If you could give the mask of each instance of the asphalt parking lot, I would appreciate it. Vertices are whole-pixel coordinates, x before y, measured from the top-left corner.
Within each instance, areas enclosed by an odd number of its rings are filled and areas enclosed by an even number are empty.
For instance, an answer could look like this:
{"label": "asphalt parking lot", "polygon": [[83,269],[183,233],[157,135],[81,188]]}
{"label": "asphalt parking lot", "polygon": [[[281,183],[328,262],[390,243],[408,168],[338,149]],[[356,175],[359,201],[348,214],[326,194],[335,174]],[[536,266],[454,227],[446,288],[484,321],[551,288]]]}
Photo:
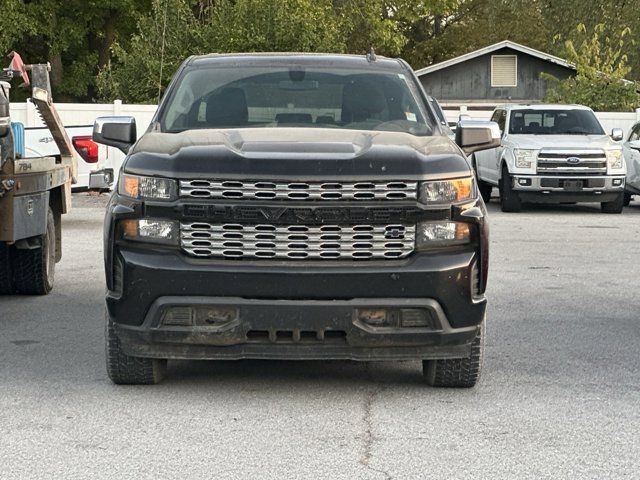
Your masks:
{"label": "asphalt parking lot", "polygon": [[484,376],[473,390],[439,390],[423,386],[420,363],[282,362],[267,361],[219,362],[172,362],[166,382],[154,387],[115,387],[105,373],[103,334],[102,208],[106,197],[81,196],[64,224],[64,259],[57,267],[55,291],[47,297],[0,297],[0,478],[132,478],[141,479],[192,478],[468,479],[640,479],[640,298],[637,277],[640,270],[640,203],[634,203],[621,215],[603,215],[597,205],[526,208],[521,214],[502,214],[496,202],[489,205],[492,234],[489,323]]}

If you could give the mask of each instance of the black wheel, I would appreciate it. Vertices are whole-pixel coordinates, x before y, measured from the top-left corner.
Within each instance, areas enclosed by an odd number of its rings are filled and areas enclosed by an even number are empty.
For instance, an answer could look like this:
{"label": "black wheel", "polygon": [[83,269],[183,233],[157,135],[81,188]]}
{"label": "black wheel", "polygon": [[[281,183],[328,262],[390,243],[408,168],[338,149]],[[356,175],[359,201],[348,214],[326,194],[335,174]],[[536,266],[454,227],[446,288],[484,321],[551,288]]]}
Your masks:
{"label": "black wheel", "polygon": [[493,186],[485,181],[479,179],[476,159],[474,154],[472,158],[472,167],[475,173],[476,180],[478,187],[479,192],[483,199],[486,204],[490,202]]}
{"label": "black wheel", "polygon": [[522,207],[521,200],[517,192],[513,190],[513,182],[506,166],[503,166],[502,171],[502,176],[500,182],[500,190],[501,210],[504,212],[520,212]]}
{"label": "black wheel", "polygon": [[4,295],[13,293],[13,285],[11,273],[11,247],[3,242],[0,242],[0,295]]}
{"label": "black wheel", "polygon": [[603,213],[618,214],[622,213],[625,203],[625,193],[620,193],[615,200],[608,202],[601,202],[601,209]]}
{"label": "black wheel", "polygon": [[478,186],[479,191],[485,203],[490,203],[493,188],[494,187],[490,184],[481,180],[477,180]]}
{"label": "black wheel", "polygon": [[469,356],[461,359],[427,360],[423,361],[423,373],[426,383],[431,386],[438,387],[461,388],[470,388],[475,386],[480,376],[483,362],[485,327],[486,319],[482,324],[472,344]]}
{"label": "black wheel", "polygon": [[120,342],[115,332],[115,328],[107,312],[105,315],[106,322],[106,360],[107,372],[109,377],[113,383],[121,385],[142,385],[157,384],[164,378],[166,371],[167,360],[146,358],[129,356],[123,352]]}
{"label": "black wheel", "polygon": [[12,272],[14,292],[19,294],[36,295],[43,295],[47,294],[52,290],[54,281],[55,269],[56,240],[54,215],[49,207],[47,217],[47,225],[46,232],[40,239],[40,246],[30,249],[20,249],[14,248],[12,252]]}
{"label": "black wheel", "polygon": [[632,195],[629,193],[625,192],[624,197],[624,206],[629,206],[632,200]]}

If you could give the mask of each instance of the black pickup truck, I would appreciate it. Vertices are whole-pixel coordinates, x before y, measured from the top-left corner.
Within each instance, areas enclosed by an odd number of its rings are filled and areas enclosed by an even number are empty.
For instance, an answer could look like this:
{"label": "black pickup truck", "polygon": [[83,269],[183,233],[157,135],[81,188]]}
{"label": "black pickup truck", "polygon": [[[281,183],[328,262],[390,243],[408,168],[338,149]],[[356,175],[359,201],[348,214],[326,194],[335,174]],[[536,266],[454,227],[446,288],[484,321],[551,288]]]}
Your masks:
{"label": "black pickup truck", "polygon": [[283,359],[422,360],[426,383],[436,386],[472,387],[481,373],[488,256],[487,214],[466,156],[476,150],[495,147],[499,141],[498,125],[487,122],[462,122],[456,131],[458,146],[445,135],[413,71],[404,61],[379,57],[302,54],[199,55],[185,60],[170,84],[147,132],[137,141],[134,119],[121,117],[99,118],[94,128],[94,141],[120,148],[127,153],[117,190],[108,203],[104,233],[107,292],[106,333],[108,374],[117,384],[156,383],[164,376],[167,359]]}

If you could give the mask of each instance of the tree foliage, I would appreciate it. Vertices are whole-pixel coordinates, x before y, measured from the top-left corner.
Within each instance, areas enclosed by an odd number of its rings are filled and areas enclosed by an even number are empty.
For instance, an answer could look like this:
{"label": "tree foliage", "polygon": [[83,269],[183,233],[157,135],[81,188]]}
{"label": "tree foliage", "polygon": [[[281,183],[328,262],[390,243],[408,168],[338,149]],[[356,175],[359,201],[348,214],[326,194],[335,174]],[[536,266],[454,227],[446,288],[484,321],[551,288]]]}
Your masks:
{"label": "tree foliage", "polygon": [[640,106],[639,84],[628,80],[631,69],[628,65],[628,58],[625,38],[630,34],[630,28],[625,28],[613,37],[604,36],[605,24],[597,24],[590,33],[583,23],[577,27],[578,40],[565,40],[565,57],[576,66],[577,74],[562,81],[550,75],[544,75],[553,85],[548,91],[546,100],[555,103],[572,103],[583,104],[599,111],[628,111]]}
{"label": "tree foliage", "polygon": [[575,28],[584,23],[586,31],[593,31],[599,23],[600,38],[617,38],[624,29],[624,65],[628,69],[627,78],[640,80],[640,51],[634,45],[640,44],[640,1],[622,0],[401,0],[0,0],[0,53],[16,50],[29,62],[51,62],[53,84],[57,100],[82,101],[122,99],[131,102],[154,102],[179,65],[188,55],[215,52],[284,51],[356,53],[364,54],[371,45],[382,55],[402,56],[416,69],[507,39],[560,56],[572,54],[564,43],[553,42],[558,36],[573,43],[579,52],[585,35]]}

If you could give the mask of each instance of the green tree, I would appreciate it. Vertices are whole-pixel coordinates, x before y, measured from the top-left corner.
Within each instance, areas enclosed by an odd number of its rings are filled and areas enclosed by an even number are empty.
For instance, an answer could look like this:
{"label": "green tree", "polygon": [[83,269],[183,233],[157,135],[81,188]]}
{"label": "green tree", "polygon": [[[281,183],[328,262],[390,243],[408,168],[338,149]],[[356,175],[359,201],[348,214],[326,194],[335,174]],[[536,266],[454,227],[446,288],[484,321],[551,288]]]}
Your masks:
{"label": "green tree", "polygon": [[0,53],[5,54],[12,50],[19,51],[28,63],[51,62],[51,80],[57,101],[86,100],[96,97],[95,80],[97,72],[108,63],[113,43],[119,41],[125,45],[135,29],[138,15],[148,9],[151,0],[2,0],[0,10]]}
{"label": "green tree", "polygon": [[191,54],[234,52],[286,51],[303,52],[364,53],[373,45],[380,54],[398,55],[406,40],[386,8],[387,4],[384,0],[246,0],[191,1],[187,0],[152,0],[151,11],[140,19],[138,29],[126,46],[115,43],[113,49],[113,61],[99,74],[98,83],[101,98],[108,100],[119,98],[127,102],[155,102],[182,61]]}
{"label": "green tree", "polygon": [[115,41],[112,47],[112,59],[99,73],[97,83],[100,99],[110,101],[117,98],[129,103],[155,103],[173,74],[189,54],[205,53],[201,21],[194,13],[194,5],[181,0],[152,0],[150,14],[141,15],[139,19],[138,30],[125,45]]}
{"label": "green tree", "polygon": [[544,7],[543,0],[444,0],[425,4],[419,2],[412,7],[404,10],[410,13],[402,19],[408,41],[401,55],[410,62],[413,67],[417,69],[505,40],[510,40],[543,50],[550,34],[545,26]]}
{"label": "green tree", "polygon": [[639,83],[626,79],[631,70],[628,64],[625,39],[631,31],[626,27],[613,37],[603,36],[605,28],[603,24],[596,25],[590,34],[583,23],[577,27],[578,38],[582,37],[577,45],[572,39],[564,42],[566,58],[576,66],[577,72],[575,76],[562,81],[548,74],[542,75],[552,83],[545,100],[556,103],[575,103],[587,105],[598,111],[631,111],[640,106]]}

